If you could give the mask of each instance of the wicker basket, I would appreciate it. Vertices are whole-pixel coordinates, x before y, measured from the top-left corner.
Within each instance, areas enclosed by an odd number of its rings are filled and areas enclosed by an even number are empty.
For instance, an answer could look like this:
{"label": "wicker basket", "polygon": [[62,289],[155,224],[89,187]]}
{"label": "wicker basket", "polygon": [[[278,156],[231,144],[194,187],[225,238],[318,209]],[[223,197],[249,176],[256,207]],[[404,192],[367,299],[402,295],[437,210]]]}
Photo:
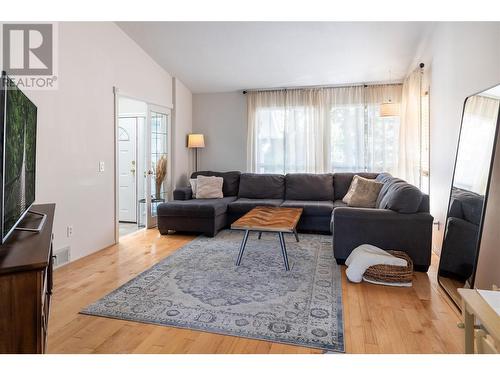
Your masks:
{"label": "wicker basket", "polygon": [[404,259],[407,261],[407,266],[379,265],[375,265],[368,268],[363,275],[367,280],[376,282],[393,283],[411,283],[413,275],[413,263],[411,259],[405,252],[399,251],[386,251],[396,257]]}

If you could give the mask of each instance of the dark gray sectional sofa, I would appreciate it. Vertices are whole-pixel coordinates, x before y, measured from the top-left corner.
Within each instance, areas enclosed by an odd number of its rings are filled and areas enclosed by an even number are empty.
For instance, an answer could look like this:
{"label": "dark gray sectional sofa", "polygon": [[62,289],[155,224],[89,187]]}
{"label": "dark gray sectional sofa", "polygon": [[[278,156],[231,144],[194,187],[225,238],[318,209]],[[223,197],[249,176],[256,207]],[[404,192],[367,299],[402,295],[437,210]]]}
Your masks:
{"label": "dark gray sectional sofa", "polygon": [[[208,236],[213,236],[220,230],[226,227],[256,206],[297,207],[303,208],[303,213],[298,224],[298,231],[333,233],[333,248],[337,263],[342,264],[355,247],[367,243],[386,249],[403,250],[410,255],[417,270],[426,271],[430,265],[433,217],[429,213],[429,198],[417,188],[388,174],[366,173],[305,174],[296,173],[286,175],[203,171],[193,173],[192,179],[199,175],[224,177],[223,189],[224,199],[192,199],[191,188],[179,188],[174,191],[174,201],[158,205],[158,227],[161,234],[167,234],[169,230],[203,233]],[[376,179],[384,184],[377,201],[377,208],[358,208],[348,207],[342,200],[356,174],[366,178]]]}

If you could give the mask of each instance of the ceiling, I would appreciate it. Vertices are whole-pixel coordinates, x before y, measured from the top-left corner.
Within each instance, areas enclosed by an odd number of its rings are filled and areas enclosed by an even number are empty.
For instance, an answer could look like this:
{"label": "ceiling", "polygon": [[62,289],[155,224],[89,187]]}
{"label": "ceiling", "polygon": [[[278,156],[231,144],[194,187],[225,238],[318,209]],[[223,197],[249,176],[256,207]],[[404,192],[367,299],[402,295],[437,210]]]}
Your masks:
{"label": "ceiling", "polygon": [[117,24],[169,73],[178,78],[195,93],[222,92],[246,89],[338,84],[388,81],[391,70],[393,80],[401,80],[406,74],[433,27],[433,23],[423,22],[118,22]]}

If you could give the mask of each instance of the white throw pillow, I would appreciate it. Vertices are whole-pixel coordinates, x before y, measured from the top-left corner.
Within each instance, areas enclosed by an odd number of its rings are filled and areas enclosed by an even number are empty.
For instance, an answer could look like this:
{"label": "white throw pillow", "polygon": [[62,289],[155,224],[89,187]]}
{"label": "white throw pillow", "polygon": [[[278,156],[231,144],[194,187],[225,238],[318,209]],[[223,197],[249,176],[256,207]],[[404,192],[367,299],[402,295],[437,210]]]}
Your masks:
{"label": "white throw pillow", "polygon": [[189,182],[191,187],[192,193],[192,197],[195,198],[196,198],[197,190],[197,179],[189,179]]}
{"label": "white throw pillow", "polygon": [[197,177],[196,190],[197,190],[196,194],[196,198],[200,199],[223,198],[222,185],[223,187],[223,177],[218,177],[210,176],[210,177],[198,175]]}

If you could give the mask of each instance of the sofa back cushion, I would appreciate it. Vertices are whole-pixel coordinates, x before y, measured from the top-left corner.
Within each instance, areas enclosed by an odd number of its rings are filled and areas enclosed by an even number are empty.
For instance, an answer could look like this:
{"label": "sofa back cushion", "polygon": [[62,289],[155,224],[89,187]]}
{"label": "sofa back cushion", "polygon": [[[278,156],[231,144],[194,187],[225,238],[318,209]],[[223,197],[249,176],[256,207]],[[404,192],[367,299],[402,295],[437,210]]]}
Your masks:
{"label": "sofa back cushion", "polygon": [[223,177],[223,185],[222,189],[224,197],[229,196],[237,196],[238,192],[240,176],[241,173],[238,171],[220,172],[208,171],[200,171],[192,173],[191,178],[196,179],[198,175],[207,176]]}
{"label": "sofa back cushion", "polygon": [[347,193],[349,189],[353,178],[355,174],[364,178],[375,179],[378,175],[378,173],[369,173],[361,172],[359,173],[334,173],[333,176],[334,200],[342,200]]}
{"label": "sofa back cushion", "polygon": [[377,201],[377,208],[388,209],[401,213],[414,213],[419,212],[421,208],[424,209],[428,206],[428,200],[422,205],[424,197],[424,194],[416,187],[398,178],[394,178],[389,174],[382,174],[377,177],[377,181],[384,183],[384,185],[379,194]]}
{"label": "sofa back cushion", "polygon": [[296,200],[319,201],[334,201],[333,174],[319,174],[297,173],[293,173],[285,175],[285,183],[286,187],[285,190],[286,200]]}
{"label": "sofa back cushion", "polygon": [[[381,173],[376,177],[376,181],[383,183],[384,185],[381,190],[377,199],[376,206],[378,208],[384,208],[386,207],[382,207],[382,200],[384,199],[392,185],[399,182],[405,183],[405,181],[401,179],[393,177],[391,174],[387,173]],[[385,206],[386,202],[384,202]]]}
{"label": "sofa back cushion", "polygon": [[243,173],[240,177],[240,181],[238,197],[242,198],[257,199],[284,199],[285,193],[285,176],[278,174],[265,174]]}
{"label": "sofa back cushion", "polygon": [[[480,224],[484,201],[484,197],[478,194],[465,190],[457,188],[453,188],[451,198],[452,202],[455,201],[459,202],[463,219],[473,224],[478,225]],[[450,206],[450,216],[454,216],[452,211]]]}

